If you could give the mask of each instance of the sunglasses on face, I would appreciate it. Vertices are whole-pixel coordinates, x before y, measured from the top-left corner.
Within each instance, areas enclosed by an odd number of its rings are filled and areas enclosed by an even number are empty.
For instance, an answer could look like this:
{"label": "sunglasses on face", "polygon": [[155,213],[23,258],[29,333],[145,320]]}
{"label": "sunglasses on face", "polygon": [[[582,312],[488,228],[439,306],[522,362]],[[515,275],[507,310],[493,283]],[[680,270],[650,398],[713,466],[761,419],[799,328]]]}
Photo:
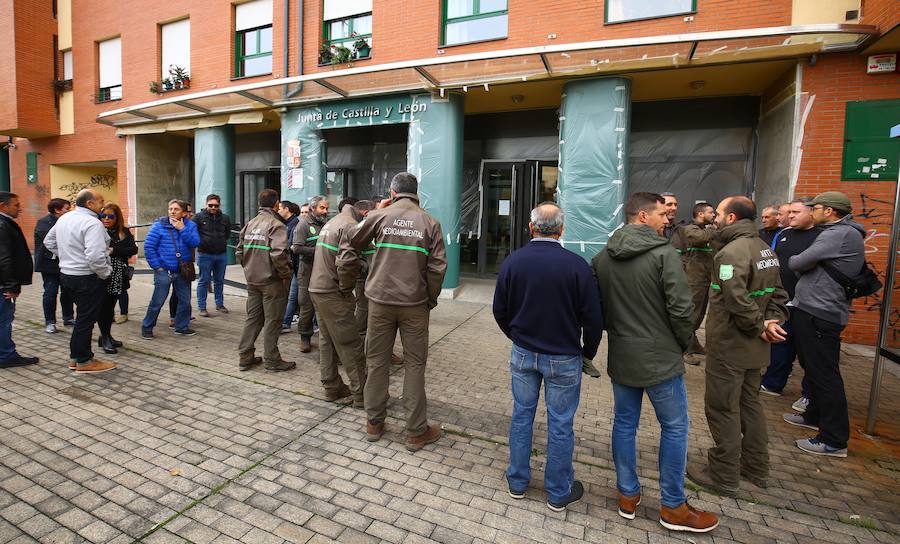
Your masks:
{"label": "sunglasses on face", "polygon": [[114,214],[101,214],[103,213],[99,214],[99,218],[102,220],[103,219],[109,219],[113,220],[116,219],[116,215]]}

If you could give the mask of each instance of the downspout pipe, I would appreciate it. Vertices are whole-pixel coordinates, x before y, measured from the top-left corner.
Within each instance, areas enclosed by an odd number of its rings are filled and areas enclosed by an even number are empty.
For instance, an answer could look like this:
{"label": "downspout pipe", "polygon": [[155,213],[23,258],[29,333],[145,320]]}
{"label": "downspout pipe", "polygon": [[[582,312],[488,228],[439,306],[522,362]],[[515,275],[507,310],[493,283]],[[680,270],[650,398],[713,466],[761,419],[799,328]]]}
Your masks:
{"label": "downspout pipe", "polygon": [[290,0],[284,0],[283,13],[283,23],[284,27],[283,32],[283,72],[282,77],[290,77],[289,71],[289,26]]}
{"label": "downspout pipe", "polygon": [[[303,65],[304,59],[303,55],[304,35],[304,0],[298,0],[298,48],[297,52],[298,64],[298,75],[302,75],[304,72]],[[298,85],[298,91],[303,88],[303,84],[301,81]]]}

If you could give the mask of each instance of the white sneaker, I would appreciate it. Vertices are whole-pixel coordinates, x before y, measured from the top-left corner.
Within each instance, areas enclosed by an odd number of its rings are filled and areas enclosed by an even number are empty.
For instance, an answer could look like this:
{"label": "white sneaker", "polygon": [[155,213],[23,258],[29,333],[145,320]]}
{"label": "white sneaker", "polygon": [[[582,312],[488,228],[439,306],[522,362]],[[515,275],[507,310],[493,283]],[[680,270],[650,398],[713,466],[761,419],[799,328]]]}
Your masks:
{"label": "white sneaker", "polygon": [[802,413],[806,411],[809,404],[809,399],[805,397],[801,397],[795,401],[791,406],[792,409],[797,412]]}
{"label": "white sneaker", "polygon": [[781,396],[781,393],[779,392],[774,391],[767,388],[764,385],[760,385],[759,392],[765,394],[773,396]]}
{"label": "white sneaker", "polygon": [[49,334],[55,334],[59,331],[58,330],[55,323],[48,323],[45,328],[45,332]]}

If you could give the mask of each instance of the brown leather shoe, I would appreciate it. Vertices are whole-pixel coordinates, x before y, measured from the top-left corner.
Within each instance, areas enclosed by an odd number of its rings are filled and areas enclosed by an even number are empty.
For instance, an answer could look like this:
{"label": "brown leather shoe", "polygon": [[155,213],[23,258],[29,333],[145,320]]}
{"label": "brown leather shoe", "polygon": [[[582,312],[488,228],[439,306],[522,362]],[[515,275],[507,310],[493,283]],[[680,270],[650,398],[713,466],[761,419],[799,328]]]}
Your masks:
{"label": "brown leather shoe", "polygon": [[113,370],[116,368],[116,364],[95,359],[92,360],[84,364],[80,364],[76,365],[76,374],[90,374],[103,372]]}
{"label": "brown leather shoe", "polygon": [[70,370],[76,370],[77,366],[77,364],[75,360],[73,359],[69,359],[68,364],[69,371]]}
{"label": "brown leather shoe", "polygon": [[721,495],[732,497],[736,496],[738,491],[738,487],[731,487],[717,483],[712,476],[707,465],[695,463],[690,463],[687,468],[687,476],[691,481],[700,486]]}
{"label": "brown leather shoe", "polygon": [[425,445],[433,443],[437,441],[442,437],[443,433],[442,427],[438,424],[432,424],[421,434],[409,437],[406,444],[406,449],[409,451],[414,452],[422,449]]}
{"label": "brown leather shoe", "polygon": [[257,365],[262,364],[263,360],[262,357],[255,357],[248,361],[239,361],[239,371],[245,371],[250,370],[252,367]]}
{"label": "brown leather shoe", "polygon": [[618,514],[622,517],[629,520],[635,519],[635,512],[637,507],[641,502],[641,493],[634,496],[626,496],[619,492],[618,495]]}
{"label": "brown leather shoe", "polygon": [[303,353],[307,353],[311,352],[311,343],[309,339],[305,339],[301,338],[300,345],[300,351]]}
{"label": "brown leather shoe", "polygon": [[370,420],[367,420],[366,429],[366,440],[370,442],[375,442],[380,440],[384,432],[385,425],[383,421],[381,422],[374,422]]}
{"label": "brown leather shoe", "polygon": [[686,501],[676,508],[668,508],[661,505],[659,521],[661,525],[670,530],[677,531],[684,531],[700,533],[708,532],[716,528],[719,525],[717,516],[713,513],[698,510],[691,507]]}
{"label": "brown leather shoe", "polygon": [[326,392],[326,400],[332,402],[345,398],[351,395],[352,393],[350,389],[346,384],[342,384],[341,388],[336,392]]}
{"label": "brown leather shoe", "polygon": [[279,360],[280,361],[266,362],[264,367],[267,372],[281,372],[291,370],[296,368],[296,362],[291,361]]}

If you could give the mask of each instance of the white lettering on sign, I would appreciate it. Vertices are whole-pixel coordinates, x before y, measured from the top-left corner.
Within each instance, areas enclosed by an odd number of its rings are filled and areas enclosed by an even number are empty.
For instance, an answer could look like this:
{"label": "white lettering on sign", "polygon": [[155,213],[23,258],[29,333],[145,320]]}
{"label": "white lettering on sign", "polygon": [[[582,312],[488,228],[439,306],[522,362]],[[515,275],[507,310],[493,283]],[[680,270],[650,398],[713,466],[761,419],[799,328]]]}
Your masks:
{"label": "white lettering on sign", "polygon": [[415,238],[422,239],[423,235],[421,231],[413,229],[404,228],[388,227],[383,227],[383,234],[389,236],[413,237]]}
{"label": "white lettering on sign", "polygon": [[365,118],[373,118],[380,117],[386,120],[394,116],[402,116],[427,111],[427,103],[404,103],[400,102],[395,106],[380,106],[372,105],[357,107],[349,107],[341,109],[330,109],[323,111],[306,111],[298,115],[298,122],[305,123],[321,122],[323,119],[327,121],[347,120]]}

